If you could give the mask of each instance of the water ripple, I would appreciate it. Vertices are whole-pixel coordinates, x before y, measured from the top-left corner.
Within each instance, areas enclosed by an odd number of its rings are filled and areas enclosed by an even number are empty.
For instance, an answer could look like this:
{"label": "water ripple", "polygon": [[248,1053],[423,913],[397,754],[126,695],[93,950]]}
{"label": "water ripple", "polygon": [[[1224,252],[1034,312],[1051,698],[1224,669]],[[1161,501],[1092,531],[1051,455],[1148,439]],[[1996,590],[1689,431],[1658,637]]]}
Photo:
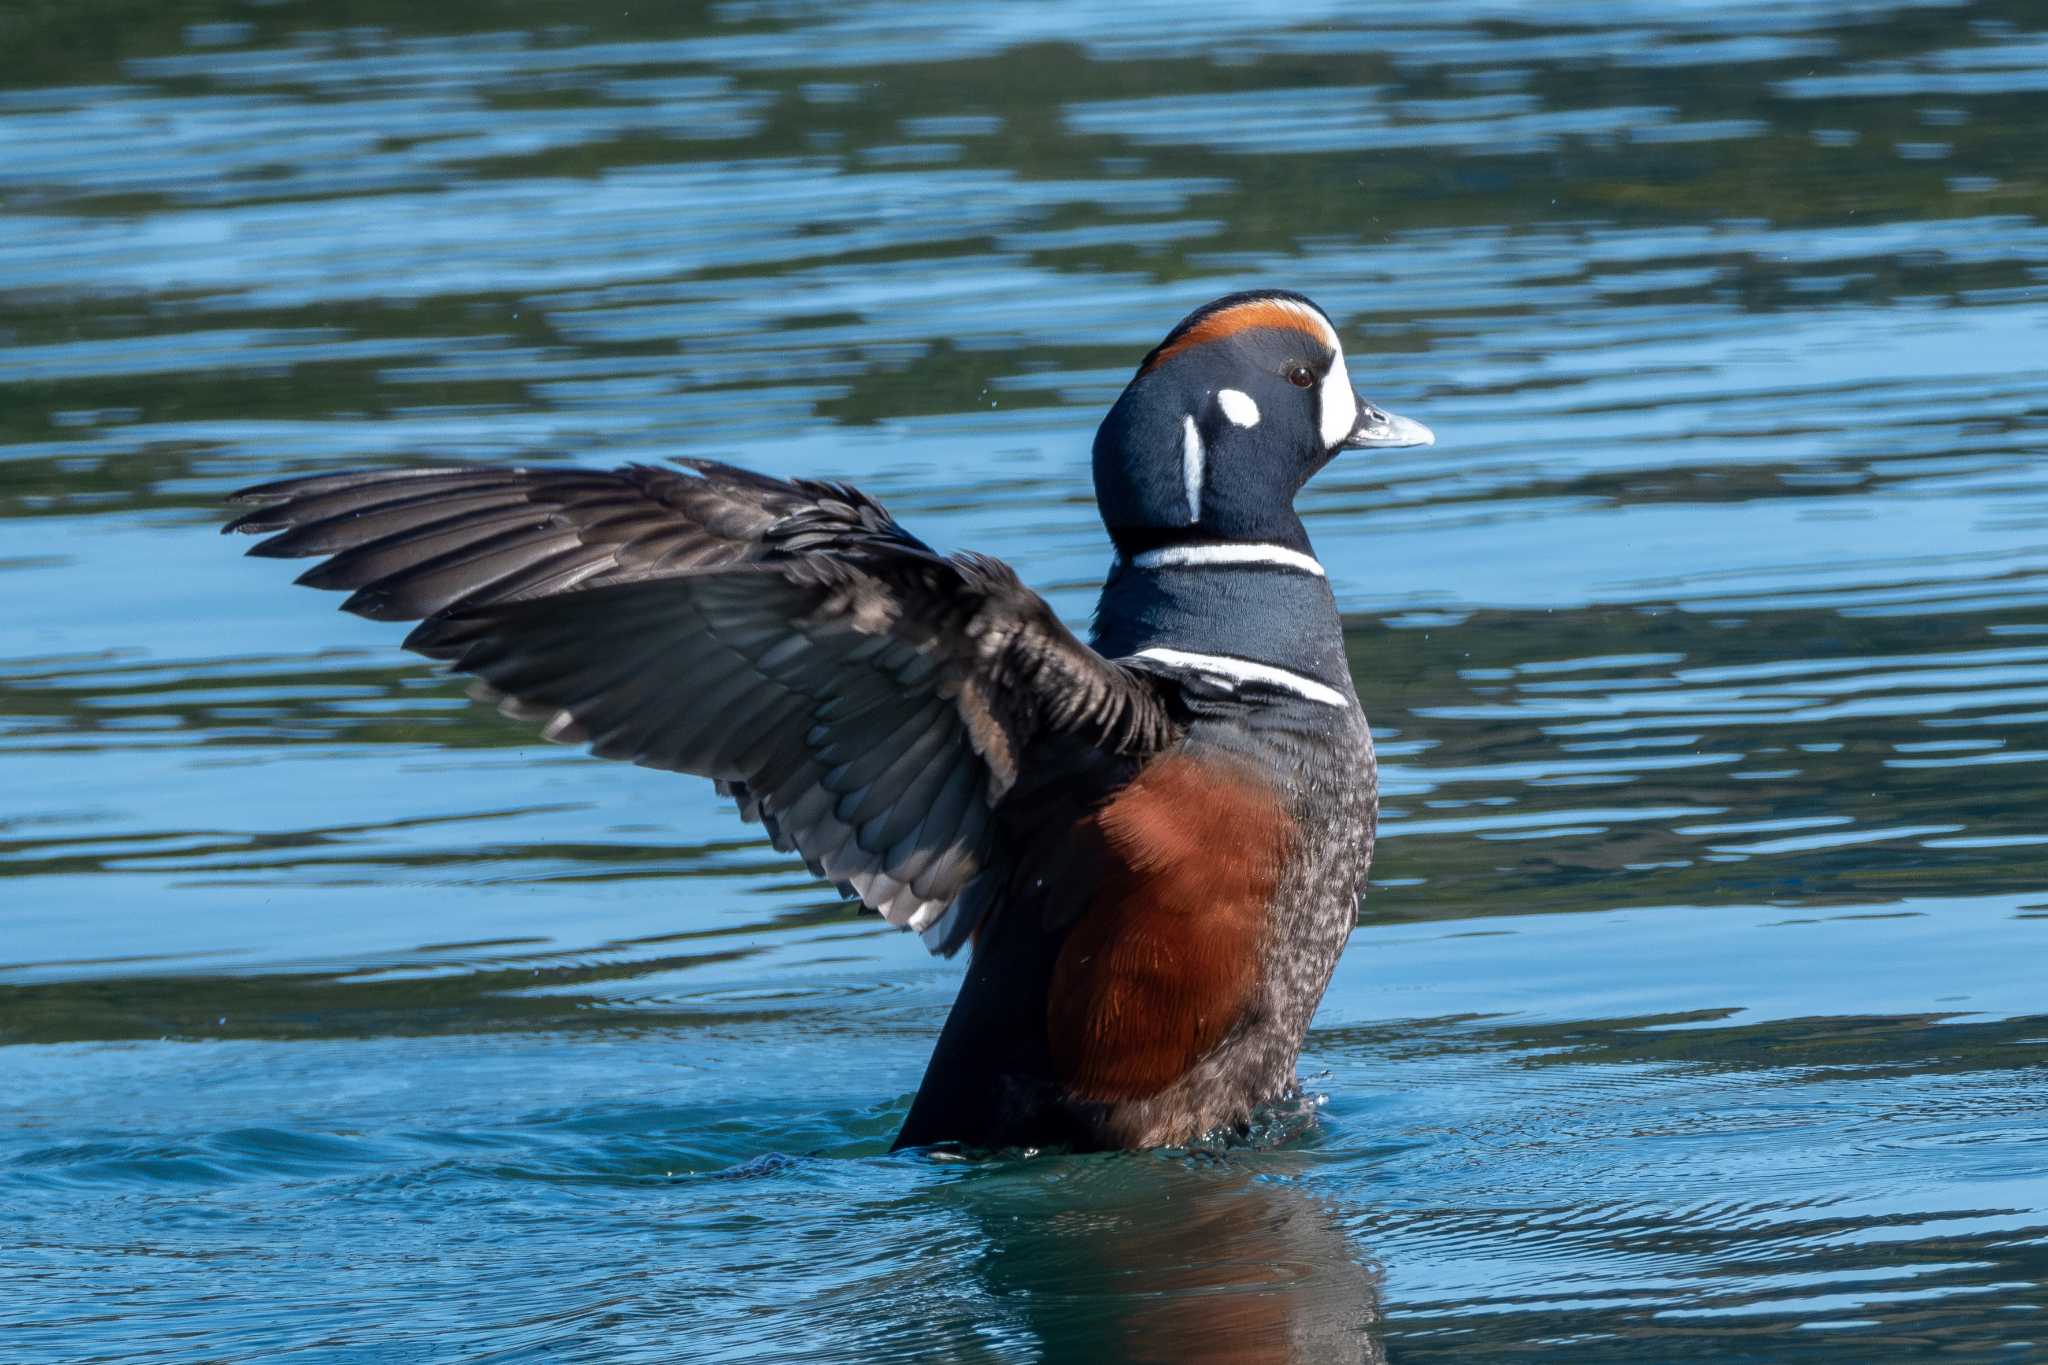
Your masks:
{"label": "water ripple", "polygon": [[[362,1358],[1239,1359],[1248,1341],[1311,1359],[2010,1358],[2029,1354],[2043,1261],[2040,779],[2048,752],[2048,413],[2039,16],[2018,0],[1388,4],[1059,3],[966,13],[925,0],[733,0],[698,12],[499,4],[479,32],[465,11],[208,0],[120,21],[45,5],[0,19],[0,388],[0,1164],[0,1323],[21,1358]],[[1286,1144],[1114,1158],[886,1156],[959,974],[842,905],[698,784],[542,748],[394,649],[390,631],[337,615],[209,534],[230,488],[285,473],[434,458],[614,462],[692,454],[859,481],[936,543],[1000,553],[1079,623],[1109,556],[1086,491],[1093,425],[1167,322],[1228,288],[1300,287],[1330,308],[1366,393],[1432,423],[1438,447],[1337,460],[1301,500],[1385,762],[1378,879],[1308,1044]]]}

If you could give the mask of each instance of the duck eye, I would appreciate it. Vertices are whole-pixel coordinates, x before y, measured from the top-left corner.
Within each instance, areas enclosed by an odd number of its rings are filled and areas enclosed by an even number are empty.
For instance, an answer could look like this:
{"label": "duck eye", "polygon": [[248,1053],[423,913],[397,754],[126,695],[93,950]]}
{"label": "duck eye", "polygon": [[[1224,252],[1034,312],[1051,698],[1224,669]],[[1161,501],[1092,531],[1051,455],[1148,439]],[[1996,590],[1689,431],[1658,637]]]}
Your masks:
{"label": "duck eye", "polygon": [[1288,375],[1289,382],[1297,387],[1306,389],[1312,387],[1316,381],[1313,373],[1308,367],[1298,365],[1292,369]]}

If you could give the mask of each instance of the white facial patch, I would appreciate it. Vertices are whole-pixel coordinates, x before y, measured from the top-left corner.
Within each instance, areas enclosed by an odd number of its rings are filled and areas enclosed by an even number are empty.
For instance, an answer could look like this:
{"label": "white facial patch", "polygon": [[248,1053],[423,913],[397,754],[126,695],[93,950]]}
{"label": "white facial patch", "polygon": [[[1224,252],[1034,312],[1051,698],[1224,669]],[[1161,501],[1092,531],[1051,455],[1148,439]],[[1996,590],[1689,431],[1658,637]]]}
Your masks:
{"label": "white facial patch", "polygon": [[1255,401],[1246,393],[1233,389],[1223,389],[1216,394],[1219,405],[1227,418],[1236,425],[1245,428],[1256,427],[1262,415]]}
{"label": "white facial patch", "polygon": [[1355,391],[1349,379],[1342,347],[1336,347],[1331,365],[1320,386],[1320,433],[1326,448],[1333,448],[1352,432],[1359,416]]}
{"label": "white facial patch", "polygon": [[1201,502],[1205,476],[1206,451],[1193,415],[1184,417],[1183,446],[1183,468],[1184,488],[1190,523],[1199,523],[1201,516]]}
{"label": "white facial patch", "polygon": [[1295,300],[1275,299],[1270,301],[1307,321],[1331,350],[1334,360],[1320,387],[1319,400],[1319,429],[1326,448],[1333,448],[1353,430],[1359,416],[1356,394],[1349,379],[1341,343],[1333,327],[1319,311]]}

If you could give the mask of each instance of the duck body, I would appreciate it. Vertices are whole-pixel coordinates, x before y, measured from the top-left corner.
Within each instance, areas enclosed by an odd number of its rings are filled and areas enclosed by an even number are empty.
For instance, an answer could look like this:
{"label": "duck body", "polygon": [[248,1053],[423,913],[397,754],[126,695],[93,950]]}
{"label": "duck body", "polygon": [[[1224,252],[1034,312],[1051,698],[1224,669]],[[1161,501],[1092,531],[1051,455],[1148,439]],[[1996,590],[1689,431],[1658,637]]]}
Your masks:
{"label": "duck body", "polygon": [[1008,903],[977,950],[896,1146],[955,1142],[972,1147],[1142,1148],[1184,1144],[1216,1131],[1244,1128],[1258,1107],[1292,1093],[1301,1042],[1351,929],[1370,858],[1375,803],[1369,733],[1359,715],[1340,738],[1249,736],[1230,721],[1198,723],[1172,752],[1160,756],[1010,874]]}
{"label": "duck body", "polygon": [[[1351,930],[1369,866],[1377,814],[1376,766],[1369,728],[1344,666],[1341,625],[1325,581],[1295,569],[1233,565],[1143,568],[1121,563],[1104,590],[1092,644],[1103,655],[1151,669],[1171,700],[1179,737],[1143,763],[1032,800],[1010,842],[1020,854],[1003,883],[1003,908],[979,946],[897,1145],[955,1141],[978,1147],[1140,1148],[1179,1144],[1249,1123],[1255,1108],[1291,1093],[1301,1041]],[[1295,664],[1314,696],[1203,669],[1210,614],[1245,626],[1223,637],[1238,654]],[[1258,623],[1288,622],[1261,642]]]}
{"label": "duck body", "polygon": [[1097,498],[1118,553],[1085,645],[998,561],[935,554],[854,489],[683,460],[684,470],[438,468],[291,479],[237,495],[254,507],[227,529],[271,533],[251,554],[329,557],[300,581],[353,590],[346,608],[378,619],[419,620],[406,646],[475,676],[478,695],[600,755],[711,777],[783,848],[943,954],[971,949],[966,976],[896,1145],[1100,1149],[1175,1145],[1248,1123],[1257,1108],[1294,1090],[1297,1053],[1350,931],[1371,858],[1378,795],[1371,736],[1351,681],[1336,604],[1291,502],[1304,481],[1341,450],[1427,443],[1428,431],[1356,398],[1328,317],[1299,295],[1230,295],[1190,315],[1148,356],[1096,437]]}

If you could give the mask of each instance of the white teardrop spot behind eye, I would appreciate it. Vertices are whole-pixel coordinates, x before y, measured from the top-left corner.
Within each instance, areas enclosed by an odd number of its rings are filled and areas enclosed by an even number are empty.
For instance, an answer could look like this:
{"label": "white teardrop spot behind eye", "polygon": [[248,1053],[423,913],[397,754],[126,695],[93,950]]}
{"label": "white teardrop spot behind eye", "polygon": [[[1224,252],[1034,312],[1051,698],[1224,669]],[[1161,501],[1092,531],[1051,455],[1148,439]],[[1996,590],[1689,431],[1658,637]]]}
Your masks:
{"label": "white teardrop spot behind eye", "polygon": [[1217,400],[1225,416],[1235,425],[1245,428],[1255,427],[1260,421],[1261,415],[1258,405],[1247,393],[1233,389],[1223,389],[1217,393]]}
{"label": "white teardrop spot behind eye", "polygon": [[1326,448],[1333,448],[1351,433],[1358,419],[1357,398],[1349,378],[1343,353],[1338,349],[1320,387],[1320,432]]}

